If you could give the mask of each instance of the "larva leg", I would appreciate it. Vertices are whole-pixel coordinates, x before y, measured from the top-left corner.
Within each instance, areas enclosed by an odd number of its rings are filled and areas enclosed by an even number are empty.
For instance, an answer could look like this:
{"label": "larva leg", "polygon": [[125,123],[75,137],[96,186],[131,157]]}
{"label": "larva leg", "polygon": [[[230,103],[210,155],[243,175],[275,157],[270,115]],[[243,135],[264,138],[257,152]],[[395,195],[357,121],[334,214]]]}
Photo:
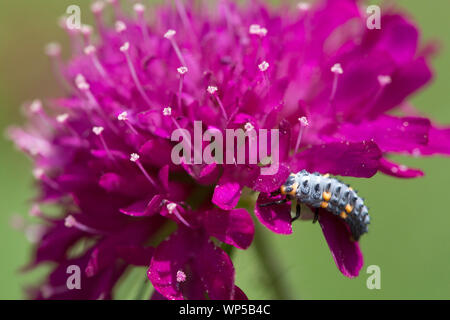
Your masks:
{"label": "larva leg", "polygon": [[268,206],[281,204],[285,203],[289,200],[286,198],[284,199],[283,199],[275,201],[262,204],[259,204],[260,207],[266,207]]}
{"label": "larva leg", "polygon": [[316,208],[314,217],[313,222],[314,223],[316,223],[318,221],[319,215],[319,208]]}
{"label": "larva leg", "polygon": [[296,213],[295,218],[294,216],[291,220],[291,223],[298,219],[300,217],[301,211],[301,207],[299,203],[297,203],[296,208]]}

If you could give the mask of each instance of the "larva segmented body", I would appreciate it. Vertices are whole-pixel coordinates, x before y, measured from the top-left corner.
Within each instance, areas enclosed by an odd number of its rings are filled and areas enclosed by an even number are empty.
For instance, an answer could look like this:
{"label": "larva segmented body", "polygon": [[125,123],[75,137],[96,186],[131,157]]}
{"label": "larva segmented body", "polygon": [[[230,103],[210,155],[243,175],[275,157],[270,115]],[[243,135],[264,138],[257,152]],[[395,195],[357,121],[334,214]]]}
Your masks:
{"label": "larva segmented body", "polygon": [[322,208],[344,219],[346,223],[349,227],[354,240],[358,241],[361,235],[368,232],[368,225],[370,222],[370,218],[368,214],[368,210],[363,201],[352,188],[338,180],[327,175],[321,175],[318,173],[310,173],[306,170],[302,170],[296,174],[291,174],[284,185],[280,188],[281,194],[287,195],[293,197],[298,201],[314,208]]}

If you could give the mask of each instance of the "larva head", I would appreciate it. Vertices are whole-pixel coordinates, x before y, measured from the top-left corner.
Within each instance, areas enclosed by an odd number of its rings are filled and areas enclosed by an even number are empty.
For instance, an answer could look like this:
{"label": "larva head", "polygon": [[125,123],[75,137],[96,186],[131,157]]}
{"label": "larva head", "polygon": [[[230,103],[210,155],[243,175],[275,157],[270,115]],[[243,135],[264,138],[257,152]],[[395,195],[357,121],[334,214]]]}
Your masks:
{"label": "larva head", "polygon": [[298,183],[295,180],[295,175],[293,174],[291,174],[285,183],[280,188],[280,192],[282,195],[286,195],[295,196],[298,187]]}

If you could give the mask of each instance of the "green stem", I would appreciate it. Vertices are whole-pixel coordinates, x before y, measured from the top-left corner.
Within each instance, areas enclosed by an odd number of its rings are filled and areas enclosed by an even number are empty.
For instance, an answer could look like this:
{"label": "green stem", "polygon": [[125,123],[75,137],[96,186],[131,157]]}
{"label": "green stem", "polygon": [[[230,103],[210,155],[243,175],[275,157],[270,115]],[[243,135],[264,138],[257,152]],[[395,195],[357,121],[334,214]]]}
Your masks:
{"label": "green stem", "polygon": [[280,259],[277,258],[274,253],[271,249],[262,232],[261,227],[256,226],[255,231],[255,236],[253,241],[253,245],[256,250],[257,255],[261,263],[261,265],[264,269],[265,273],[269,280],[269,285],[272,286],[276,299],[283,300],[287,300],[291,299],[291,293],[289,289],[287,284],[283,280],[283,274],[280,268]]}

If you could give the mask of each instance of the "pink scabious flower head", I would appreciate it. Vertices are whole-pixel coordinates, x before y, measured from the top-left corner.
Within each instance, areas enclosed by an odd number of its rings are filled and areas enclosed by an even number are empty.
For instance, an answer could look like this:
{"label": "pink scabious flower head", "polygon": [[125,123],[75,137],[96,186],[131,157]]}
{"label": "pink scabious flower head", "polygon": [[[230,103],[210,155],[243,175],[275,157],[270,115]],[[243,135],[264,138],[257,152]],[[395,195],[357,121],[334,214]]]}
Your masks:
{"label": "pink scabious flower head", "polygon": [[[38,210],[46,228],[37,244],[29,269],[46,262],[56,263],[44,283],[30,292],[37,299],[110,299],[115,285],[129,266],[148,266],[148,277],[155,289],[154,299],[246,299],[245,295],[234,282],[235,271],[229,256],[221,247],[222,243],[244,250],[251,245],[254,234],[253,219],[245,208],[237,208],[244,187],[259,193],[254,212],[261,223],[276,234],[292,234],[290,203],[267,207],[257,205],[281,197],[271,194],[285,182],[291,172],[305,170],[337,175],[369,178],[379,171],[400,178],[411,178],[423,175],[420,170],[406,167],[388,159],[390,154],[401,153],[415,155],[450,154],[450,131],[419,115],[407,102],[407,98],[428,83],[432,76],[427,60],[428,50],[420,49],[418,29],[400,13],[384,11],[380,29],[367,29],[365,8],[356,0],[324,0],[286,10],[270,8],[256,1],[242,8],[229,1],[220,1],[213,7],[177,0],[174,7],[167,5],[158,8],[151,20],[145,6],[137,4],[131,17],[123,12],[118,1],[111,2],[115,20],[108,24],[102,17],[109,6],[97,1],[92,7],[99,41],[94,41],[89,27],[68,31],[72,41],[72,58],[67,62],[61,61],[59,44],[52,44],[45,48],[68,95],[42,103],[37,100],[28,105],[30,120],[27,129],[12,128],[9,133],[18,146],[32,157],[40,193],[35,204],[54,205],[61,211],[58,216],[50,216]],[[279,129],[279,154],[271,153],[269,159],[277,169],[270,175],[261,173],[267,160],[258,155],[256,161],[226,163],[195,161],[197,156],[209,147],[201,141],[198,145],[190,139],[196,132],[201,120],[200,136],[205,130],[225,136],[225,129],[241,129],[245,132],[262,129]],[[349,229],[342,219],[321,208],[319,222],[339,270],[347,277],[357,276],[363,264],[358,242],[351,240]],[[69,265],[78,265],[83,272],[83,290],[67,290],[67,269]],[[172,160],[172,153],[177,142],[171,140],[172,132],[180,132],[190,157],[176,165]],[[161,241],[161,233],[170,223],[177,229]],[[91,244],[75,257],[72,251],[84,243]],[[249,135],[240,147],[249,147],[251,139]]]}

